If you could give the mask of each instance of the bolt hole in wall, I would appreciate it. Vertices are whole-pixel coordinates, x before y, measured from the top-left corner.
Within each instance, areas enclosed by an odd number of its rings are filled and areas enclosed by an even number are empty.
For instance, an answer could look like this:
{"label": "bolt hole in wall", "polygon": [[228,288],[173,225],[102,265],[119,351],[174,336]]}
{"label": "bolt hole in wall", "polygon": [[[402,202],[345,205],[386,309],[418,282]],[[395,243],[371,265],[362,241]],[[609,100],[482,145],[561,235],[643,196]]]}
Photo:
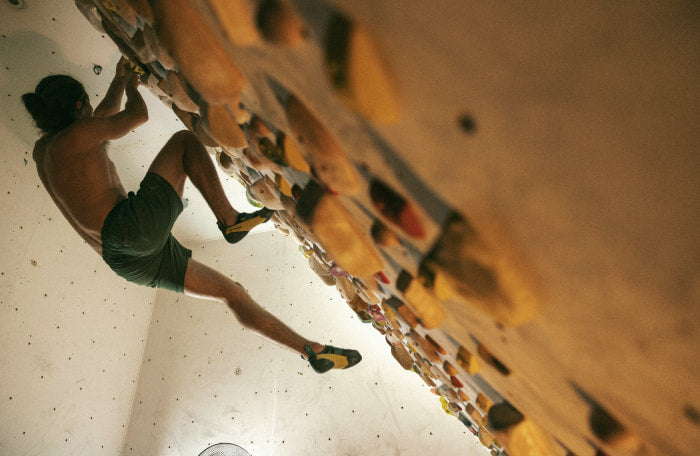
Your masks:
{"label": "bolt hole in wall", "polygon": [[477,124],[475,119],[472,115],[467,113],[462,113],[458,118],[458,124],[462,132],[466,134],[471,135],[475,134],[477,130]]}
{"label": "bolt hole in wall", "polygon": [[689,404],[685,406],[684,411],[684,416],[692,423],[697,426],[700,426],[700,411],[696,408]]}

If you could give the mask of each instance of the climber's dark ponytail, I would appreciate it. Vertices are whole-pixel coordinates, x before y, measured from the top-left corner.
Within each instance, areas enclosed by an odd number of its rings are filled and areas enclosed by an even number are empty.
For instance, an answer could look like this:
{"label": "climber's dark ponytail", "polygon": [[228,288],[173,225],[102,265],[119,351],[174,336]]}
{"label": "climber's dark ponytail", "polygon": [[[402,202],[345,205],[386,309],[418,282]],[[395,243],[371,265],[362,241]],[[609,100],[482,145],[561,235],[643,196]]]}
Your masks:
{"label": "climber's dark ponytail", "polygon": [[82,84],[70,76],[62,75],[53,75],[44,78],[36,87],[35,92],[22,95],[22,101],[35,122],[37,127],[47,134],[52,134],[64,129],[76,120],[78,111],[76,106],[77,102],[84,98],[86,94]]}

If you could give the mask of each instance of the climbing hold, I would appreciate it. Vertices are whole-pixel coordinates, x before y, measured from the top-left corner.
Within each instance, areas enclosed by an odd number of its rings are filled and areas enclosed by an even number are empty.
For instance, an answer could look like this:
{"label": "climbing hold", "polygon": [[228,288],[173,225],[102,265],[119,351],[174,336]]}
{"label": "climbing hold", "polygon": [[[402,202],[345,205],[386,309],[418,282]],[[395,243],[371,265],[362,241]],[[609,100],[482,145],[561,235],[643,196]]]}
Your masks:
{"label": "climbing hold", "polygon": [[183,81],[176,71],[168,71],[166,78],[160,81],[157,86],[170,98],[175,105],[182,110],[190,112],[199,112],[199,107],[195,101],[190,96],[183,86]]}
{"label": "climbing hold", "polygon": [[437,299],[406,271],[404,269],[399,275],[396,282],[396,286],[399,291],[403,293],[407,303],[412,309],[420,320],[422,325],[427,328],[435,328],[440,326],[446,317],[445,311],[441,303]]}
{"label": "climbing hold", "polygon": [[259,35],[253,20],[253,15],[248,5],[248,0],[207,0],[216,16],[216,18],[223,31],[231,43],[237,46],[246,46],[254,43],[259,40]]}
{"label": "climbing hold", "polygon": [[309,36],[309,32],[305,25],[286,0],[263,0],[259,7],[256,20],[257,25],[261,32],[264,39],[274,44],[286,46],[295,46],[300,44]]}
{"label": "climbing hold", "polygon": [[482,344],[478,344],[477,351],[479,355],[485,362],[493,367],[503,375],[506,376],[510,375],[511,372],[509,368],[502,363],[499,359],[492,355],[490,351]]}
{"label": "climbing hold", "polygon": [[518,326],[534,318],[538,312],[538,299],[528,269],[511,258],[503,251],[504,247],[500,245],[498,252],[488,244],[467,220],[458,214],[453,214],[448,220],[441,236],[432,249],[427,258],[430,267],[439,269],[455,292],[467,302],[475,305],[498,322],[508,326]]}
{"label": "climbing hold", "polygon": [[154,24],[154,19],[153,12],[151,8],[148,0],[125,0],[128,5],[133,9],[142,20],[148,24]]}
{"label": "climbing hold", "polygon": [[406,349],[402,346],[400,347],[392,345],[391,350],[392,355],[402,367],[406,370],[411,370],[413,365],[413,361],[410,355]]}
{"label": "climbing hold", "polygon": [[500,403],[489,408],[488,417],[489,428],[494,431],[496,439],[507,449],[509,455],[518,456],[545,456],[556,454],[554,441],[533,422],[525,417],[509,403]]}
{"label": "climbing hold", "polygon": [[331,286],[336,285],[336,279],[328,271],[327,267],[325,266],[317,259],[313,255],[309,257],[309,266],[319,277],[326,285]]}
{"label": "climbing hold", "polygon": [[155,28],[161,43],[173,57],[179,69],[196,91],[210,104],[236,103],[246,82],[244,77],[208,25],[188,0],[152,0],[150,3],[156,19]]}
{"label": "climbing hold", "polygon": [[443,355],[447,355],[447,351],[436,341],[435,341],[433,337],[428,334],[426,334],[425,338],[433,347],[437,352]]}
{"label": "climbing hold", "polygon": [[402,303],[396,310],[399,315],[408,326],[415,329],[418,325],[418,319],[410,308],[406,304]]}
{"label": "climbing hold", "polygon": [[479,440],[482,444],[484,447],[489,448],[494,442],[494,437],[485,427],[481,426],[479,429],[478,436]]}
{"label": "climbing hold", "polygon": [[482,426],[484,421],[484,416],[478,411],[475,408],[471,403],[468,403],[465,410],[471,419],[473,423],[477,424],[478,426]]}
{"label": "climbing hold", "polygon": [[432,363],[438,363],[442,361],[430,343],[425,340],[418,332],[413,329],[411,329],[408,335],[409,340],[413,343],[416,350],[422,356],[426,358]]}
{"label": "climbing hold", "polygon": [[623,450],[631,453],[635,453],[641,448],[642,443],[639,437],[627,429],[621,424],[604,409],[596,404],[592,409],[589,418],[589,423],[592,431],[599,439],[611,448],[618,450]]}
{"label": "climbing hold", "polygon": [[447,361],[444,361],[443,365],[443,369],[447,374],[451,376],[456,375],[459,373],[457,368]]}
{"label": "climbing hold", "polygon": [[488,413],[489,409],[493,406],[493,401],[492,401],[486,396],[482,393],[480,392],[477,396],[476,400],[476,404],[480,409],[486,413]]}
{"label": "climbing hold", "polygon": [[383,268],[383,260],[374,245],[362,231],[352,216],[337,197],[324,190],[319,184],[312,180],[305,187],[296,205],[297,214],[302,221],[311,227],[312,231],[335,262],[349,274],[358,277],[370,276]]}
{"label": "climbing hold", "polygon": [[311,173],[311,168],[303,156],[298,145],[296,143],[290,136],[282,135],[281,140],[278,140],[278,143],[281,143],[285,158],[289,166],[299,171],[309,174]]}
{"label": "climbing hold", "polygon": [[461,389],[458,389],[457,392],[458,395],[460,400],[463,402],[469,402],[470,399],[469,398],[465,392]]}
{"label": "climbing hold", "polygon": [[330,21],[325,39],[325,64],[329,78],[339,97],[347,107],[370,121],[382,124],[393,123],[399,118],[400,108],[397,83],[389,68],[388,63],[368,30],[360,24],[340,14],[336,14]]}
{"label": "climbing hold", "polygon": [[100,0],[100,2],[104,8],[113,13],[120,19],[132,27],[136,27],[138,23],[136,10],[131,6],[129,1],[123,0]]}
{"label": "climbing hold", "polygon": [[419,266],[418,279],[423,286],[430,291],[441,301],[446,301],[452,298],[456,293],[447,276],[442,270],[429,260],[424,260]]}
{"label": "climbing hold", "polygon": [[459,365],[467,372],[471,375],[475,375],[480,369],[480,366],[477,357],[463,347],[460,347],[458,351],[456,360]]}
{"label": "climbing hold", "polygon": [[220,152],[217,152],[217,157],[218,161],[222,168],[229,170],[233,170],[237,168],[236,167],[234,163],[232,158],[226,153],[222,151],[218,151]]}
{"label": "climbing hold", "polygon": [[287,117],[295,139],[300,146],[305,157],[318,179],[335,192],[352,195],[358,193],[360,188],[360,179],[355,167],[345,154],[338,143],[331,134],[301,101],[293,95],[287,100],[286,111]]}
{"label": "climbing hold", "polygon": [[252,197],[261,203],[265,208],[276,210],[283,210],[284,208],[280,200],[279,193],[272,180],[268,176],[264,176],[263,178],[255,182],[249,187],[249,191]]}
{"label": "climbing hold", "polygon": [[[348,278],[344,276],[337,276],[336,279],[336,287],[342,298],[349,302],[353,301],[357,296],[357,294],[352,284]],[[367,310],[366,307],[360,310]]]}
{"label": "climbing hold", "polygon": [[388,227],[378,219],[374,221],[374,222],[371,228],[371,233],[372,237],[376,243],[384,247],[390,248],[399,245],[399,240],[395,233],[388,228]]}
{"label": "climbing hold", "polygon": [[264,156],[276,164],[282,166],[289,166],[284,155],[284,151],[273,142],[267,137],[263,137],[258,140],[258,149],[262,154]]}
{"label": "climbing hold", "polygon": [[374,179],[370,185],[370,196],[375,208],[389,221],[400,228],[407,234],[412,237],[418,239],[425,239],[426,233],[422,223],[417,213],[411,204],[404,198],[379,179]]}
{"label": "climbing hold", "polygon": [[203,103],[201,107],[201,111],[205,126],[211,137],[215,139],[221,146],[232,148],[243,148],[248,144],[244,133],[234,118],[228,111],[225,105],[216,105]]}

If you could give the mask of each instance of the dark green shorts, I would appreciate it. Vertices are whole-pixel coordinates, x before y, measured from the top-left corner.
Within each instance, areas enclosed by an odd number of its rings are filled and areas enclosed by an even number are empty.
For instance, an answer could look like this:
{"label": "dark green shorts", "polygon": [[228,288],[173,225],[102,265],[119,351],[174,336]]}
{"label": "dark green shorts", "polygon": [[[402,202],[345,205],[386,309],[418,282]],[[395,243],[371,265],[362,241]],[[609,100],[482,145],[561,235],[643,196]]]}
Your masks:
{"label": "dark green shorts", "polygon": [[148,172],[143,180],[137,193],[130,192],[127,198],[116,205],[106,218],[101,234],[102,240],[102,256],[106,263],[120,276],[131,282],[141,285],[162,288],[182,293],[184,289],[184,280],[188,262],[192,251],[184,247],[171,235],[172,225],[183,210],[183,204],[177,193],[167,180],[157,174]]}

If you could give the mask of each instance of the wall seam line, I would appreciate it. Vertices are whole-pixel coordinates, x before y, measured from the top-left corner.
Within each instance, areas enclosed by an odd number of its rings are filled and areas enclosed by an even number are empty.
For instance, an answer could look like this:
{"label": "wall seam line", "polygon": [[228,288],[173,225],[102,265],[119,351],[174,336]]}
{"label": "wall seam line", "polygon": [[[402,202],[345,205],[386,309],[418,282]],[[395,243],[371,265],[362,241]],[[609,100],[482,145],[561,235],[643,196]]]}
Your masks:
{"label": "wall seam line", "polygon": [[130,428],[136,397],[140,383],[140,377],[145,357],[146,348],[150,337],[152,325],[152,318],[155,307],[158,301],[159,290],[157,288],[153,294],[153,300],[148,318],[148,327],[142,348],[138,367],[135,378],[134,386],[128,412],[126,425],[124,430],[120,447],[119,454],[123,454],[124,452],[127,436]]}

